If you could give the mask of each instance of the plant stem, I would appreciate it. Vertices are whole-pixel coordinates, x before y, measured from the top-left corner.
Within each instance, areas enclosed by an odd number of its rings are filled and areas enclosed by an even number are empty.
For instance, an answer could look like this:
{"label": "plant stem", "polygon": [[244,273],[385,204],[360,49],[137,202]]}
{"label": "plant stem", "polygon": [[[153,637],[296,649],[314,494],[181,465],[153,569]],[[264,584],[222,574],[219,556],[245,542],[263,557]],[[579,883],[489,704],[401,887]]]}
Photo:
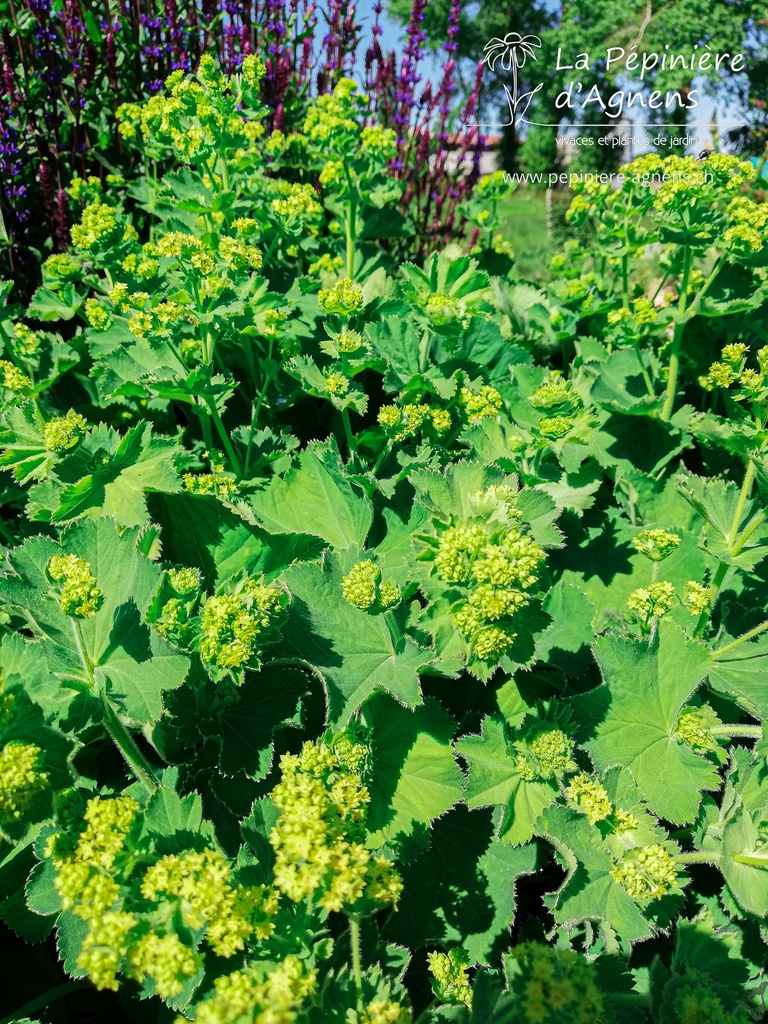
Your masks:
{"label": "plant stem", "polygon": [[356,455],[356,443],[352,432],[348,409],[345,408],[341,411],[341,415],[350,459],[353,459]]}
{"label": "plant stem", "polygon": [[[138,779],[151,794],[157,787],[157,783],[152,773],[152,769],[142,754],[135,742],[119,719],[105,692],[102,696],[105,729]],[[72,617],[71,621],[80,659],[87,676],[89,684],[93,690],[96,686],[96,681],[93,662],[87,652],[80,623]]]}
{"label": "plant stem", "polygon": [[104,717],[104,723],[106,730],[120,751],[128,765],[145,788],[150,793],[154,792],[158,785],[152,771],[151,767],[139,749],[135,741],[120,720],[105,694],[103,699]]}
{"label": "plant stem", "polygon": [[357,996],[357,1006],[359,1012],[362,1008],[362,974],[360,944],[360,921],[358,915],[351,915],[349,919],[350,923],[350,941],[352,960],[353,973]]}
{"label": "plant stem", "polygon": [[676,863],[681,865],[694,864],[706,864],[717,865],[720,860],[720,853],[717,851],[699,851],[695,852],[678,854],[673,858]]}
{"label": "plant stem", "polygon": [[633,347],[636,354],[646,388],[649,396],[655,398],[656,394],[646,368],[643,359],[639,343],[635,343]]}
{"label": "plant stem", "polygon": [[419,373],[425,373],[427,368],[431,346],[431,337],[429,327],[425,329],[419,344]]}
{"label": "plant stem", "polygon": [[9,1024],[22,1019],[28,1018],[37,1011],[46,1007],[51,1003],[82,989],[90,987],[91,983],[89,979],[83,978],[68,981],[53,987],[41,995],[36,997],[21,1007],[11,1015],[0,1020],[0,1024]]}
{"label": "plant stem", "polygon": [[437,1003],[437,999],[435,996],[429,1003],[420,1014],[414,1023],[415,1024],[419,1024],[426,1015]]}
{"label": "plant stem", "polygon": [[718,658],[734,649],[740,645],[753,639],[768,630],[768,619],[747,632],[740,637],[724,645],[713,652],[713,657]]}
{"label": "plant stem", "polygon": [[70,619],[80,660],[86,673],[88,683],[92,689],[96,687],[96,681],[94,673],[94,667],[85,647],[85,643],[80,624],[74,617]]}
{"label": "plant stem", "polygon": [[763,733],[762,726],[754,725],[725,724],[711,727],[709,731],[714,736],[719,736],[728,738],[733,737],[739,737],[760,739]]}
{"label": "plant stem", "polygon": [[354,264],[356,237],[356,201],[350,200],[348,207],[348,213],[345,222],[346,250],[346,273],[349,280],[354,280]]}
{"label": "plant stem", "polygon": [[376,460],[371,470],[371,475],[375,477],[378,471],[391,449],[389,443],[386,443]]}
{"label": "plant stem", "polygon": [[733,856],[733,860],[738,863],[768,869],[768,857],[755,853],[741,853]]}
{"label": "plant stem", "polygon": [[722,562],[719,565],[710,587],[710,607],[702,612],[700,616],[694,631],[694,637],[699,637],[703,631],[710,618],[714,605],[715,601],[729,568],[728,563]]}
{"label": "plant stem", "polygon": [[686,246],[684,250],[684,263],[680,294],[678,305],[678,319],[675,325],[669,363],[667,384],[665,400],[661,415],[663,421],[668,422],[671,418],[675,402],[683,332],[687,321],[685,316],[687,301],[687,294],[691,268],[692,256],[690,247]]}
{"label": "plant stem", "polygon": [[210,413],[211,418],[218,432],[231,465],[235,472],[238,480],[242,479],[243,475],[242,467],[233,447],[230,439],[225,429],[215,403],[215,399],[210,396],[206,396],[206,400]]}
{"label": "plant stem", "polygon": [[213,440],[210,427],[210,420],[206,413],[203,403],[195,405],[195,411],[199,419],[204,443],[209,453],[213,448]]}
{"label": "plant stem", "polygon": [[736,508],[729,532],[728,540],[732,549],[736,546],[738,539],[737,534],[746,503],[750,495],[755,474],[755,463],[750,459],[745,473]]}

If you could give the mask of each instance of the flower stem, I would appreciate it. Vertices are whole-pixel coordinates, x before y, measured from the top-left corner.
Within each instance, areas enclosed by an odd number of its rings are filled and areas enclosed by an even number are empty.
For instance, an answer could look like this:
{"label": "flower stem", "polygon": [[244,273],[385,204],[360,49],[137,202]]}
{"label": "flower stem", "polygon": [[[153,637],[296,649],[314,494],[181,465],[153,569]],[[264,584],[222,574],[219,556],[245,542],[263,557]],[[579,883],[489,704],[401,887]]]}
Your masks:
{"label": "flower stem", "polygon": [[341,415],[350,459],[353,459],[356,455],[356,443],[352,432],[348,409],[344,408],[341,412]]}
{"label": "flower stem", "polygon": [[131,736],[117,715],[106,694],[103,699],[104,723],[106,730],[123,756],[126,762],[138,779],[149,793],[155,792],[158,785],[151,768]]}
{"label": "flower stem", "polygon": [[56,1001],[84,988],[91,987],[90,979],[83,978],[68,981],[53,987],[25,1004],[11,1015],[0,1020],[0,1024],[13,1024],[13,1022],[27,1018]]}
{"label": "flower stem", "polygon": [[743,643],[751,640],[768,630],[768,619],[736,639],[724,645],[713,652],[713,657],[718,658],[731,651]]}
{"label": "flower stem", "polygon": [[215,399],[210,396],[206,396],[207,405],[210,411],[210,416],[212,421],[218,432],[231,465],[237,476],[238,480],[242,480],[243,474],[242,467],[229,438],[215,404]]}
{"label": "flower stem", "polygon": [[711,615],[718,594],[729,569],[729,565],[721,561],[710,586],[710,607],[705,609],[700,616],[694,631],[694,637],[700,637]]}
{"label": "flower stem", "polygon": [[678,309],[678,317],[674,330],[669,366],[665,400],[661,415],[661,420],[668,422],[671,418],[675,402],[683,332],[687,321],[685,317],[688,287],[690,276],[692,257],[690,246],[686,246],[684,250],[684,262]]}
{"label": "flower stem", "polygon": [[678,854],[674,857],[674,861],[678,864],[682,865],[695,864],[708,864],[718,866],[721,854],[717,851],[697,851],[695,852]]}
{"label": "flower stem", "polygon": [[737,504],[729,532],[728,541],[731,546],[732,551],[736,547],[738,540],[737,534],[746,503],[750,495],[755,474],[755,463],[750,459],[744,477]]}
{"label": "flower stem", "polygon": [[768,857],[757,853],[741,853],[733,856],[733,860],[738,863],[746,865],[753,866],[765,869],[768,868]]}
{"label": "flower stem", "polygon": [[724,724],[711,727],[709,731],[713,736],[718,737],[732,738],[740,737],[757,739],[761,738],[763,733],[762,726],[754,725]]}
{"label": "flower stem", "polygon": [[357,1007],[359,1013],[362,1008],[362,973],[360,943],[360,918],[356,915],[351,915],[349,919],[350,923],[350,941],[353,973],[357,996]]}
{"label": "flower stem", "polygon": [[345,223],[346,249],[346,274],[350,281],[354,280],[354,265],[356,238],[356,202],[353,200],[349,200],[347,217]]}

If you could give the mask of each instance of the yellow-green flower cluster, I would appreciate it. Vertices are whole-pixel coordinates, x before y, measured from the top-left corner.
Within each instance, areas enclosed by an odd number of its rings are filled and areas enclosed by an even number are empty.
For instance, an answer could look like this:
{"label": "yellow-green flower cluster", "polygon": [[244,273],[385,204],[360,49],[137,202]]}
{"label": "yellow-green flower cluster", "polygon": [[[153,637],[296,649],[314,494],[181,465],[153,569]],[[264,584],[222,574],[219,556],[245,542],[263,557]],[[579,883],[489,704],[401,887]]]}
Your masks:
{"label": "yellow-green flower cluster", "polygon": [[228,498],[237,488],[235,477],[225,470],[224,462],[217,458],[211,458],[211,472],[202,474],[185,473],[182,478],[185,489],[195,494],[213,494],[221,498]]}
{"label": "yellow-green flower cluster", "polygon": [[142,338],[164,333],[185,317],[185,308],[174,300],[164,300],[147,310],[138,310],[128,319],[128,328],[135,337]]}
{"label": "yellow-green flower cluster", "polygon": [[614,816],[614,828],[617,833],[625,833],[633,831],[638,828],[638,820],[629,812],[621,808],[616,808]]}
{"label": "yellow-green flower cluster", "polygon": [[434,561],[435,569],[439,577],[448,583],[465,585],[468,590],[467,599],[454,611],[454,622],[476,656],[484,661],[496,661],[511,646],[516,636],[509,619],[530,600],[528,592],[538,581],[538,569],[545,555],[542,548],[517,528],[497,528],[491,533],[478,523],[459,523],[448,528],[440,535]]}
{"label": "yellow-green flower cluster", "polygon": [[719,718],[711,707],[705,705],[700,708],[685,708],[679,716],[675,729],[675,737],[695,751],[704,751],[717,749],[717,743],[711,732],[712,727],[720,724]]}
{"label": "yellow-green flower cluster", "polygon": [[460,948],[453,948],[448,953],[430,952],[427,956],[428,966],[434,980],[433,986],[438,997],[441,1001],[449,1003],[462,1004],[471,1009],[472,1003],[472,991],[468,974],[468,959],[465,951]]}
{"label": "yellow-green flower cluster", "polygon": [[40,346],[40,341],[37,334],[23,323],[15,323],[13,329],[13,339],[15,351],[24,359],[30,359],[38,353]]}
{"label": "yellow-green flower cluster", "polygon": [[190,567],[184,567],[179,569],[172,569],[168,570],[168,579],[172,587],[180,594],[186,594],[197,590],[200,585],[200,570]]}
{"label": "yellow-green flower cluster", "polygon": [[276,854],[274,886],[296,903],[310,897],[324,910],[353,912],[367,905],[371,909],[397,903],[402,889],[402,883],[391,861],[382,856],[373,856],[365,847],[365,818],[370,796],[362,781],[361,770],[367,756],[366,748],[343,737],[331,747],[306,742],[299,755],[286,754],[280,759],[281,780],[270,795],[281,814],[269,837]]}
{"label": "yellow-green flower cluster", "polygon": [[477,392],[467,387],[462,388],[460,394],[460,400],[465,410],[469,423],[474,425],[486,418],[495,418],[499,413],[502,407],[502,398],[498,391],[490,385],[482,385]]}
{"label": "yellow-green flower cluster", "polygon": [[681,540],[679,535],[663,529],[649,529],[640,532],[633,538],[632,543],[636,550],[655,562],[661,561],[669,556],[678,546]]}
{"label": "yellow-green flower cluster", "polygon": [[503,198],[514,190],[515,185],[510,176],[503,171],[499,170],[483,176],[479,179],[475,187],[475,191],[478,198],[486,200],[497,200]]}
{"label": "yellow-green flower cluster", "polygon": [[485,662],[495,662],[514,641],[516,635],[511,629],[509,619],[529,601],[528,590],[538,582],[540,565],[544,558],[544,550],[517,528],[497,528],[491,535],[478,523],[459,523],[444,530],[440,536],[433,564],[439,577],[447,583],[465,585],[469,592],[467,598],[454,612],[454,622],[474,653]]}
{"label": "yellow-green flower cluster", "polygon": [[109,313],[101,304],[98,299],[90,298],[85,301],[84,308],[85,316],[90,326],[95,330],[102,331],[107,329],[111,323],[111,318]]}
{"label": "yellow-green flower cluster", "polygon": [[361,310],[364,302],[362,287],[348,278],[343,278],[330,288],[321,290],[318,294],[318,304],[321,312],[328,314],[336,313],[345,316],[349,316]]}
{"label": "yellow-green flower cluster", "polygon": [[322,207],[318,200],[317,194],[313,186],[308,183],[293,183],[287,190],[287,194],[282,198],[276,198],[271,201],[271,209],[281,220],[286,228],[293,231],[300,229],[303,225],[317,221],[322,213]]}
{"label": "yellow-green flower cluster", "polygon": [[361,151],[367,156],[384,161],[393,158],[396,152],[397,144],[396,132],[392,129],[377,125],[373,125],[363,128],[361,135]]}
{"label": "yellow-green flower cluster", "polygon": [[138,810],[138,804],[130,797],[107,798],[95,797],[88,801],[84,817],[84,826],[74,843],[69,836],[55,835],[48,840],[46,855],[52,858],[56,874],[54,884],[64,907],[89,924],[77,965],[85,970],[97,988],[117,989],[117,972],[128,951],[129,935],[139,922],[136,916],[123,910],[120,904],[120,887],[115,878],[117,857],[125,850],[125,842]]}
{"label": "yellow-green flower cluster", "polygon": [[566,436],[574,428],[574,421],[571,417],[563,416],[557,416],[553,417],[544,417],[538,421],[537,428],[540,433],[546,437],[557,440]]}
{"label": "yellow-green flower cluster", "polygon": [[180,994],[183,987],[182,979],[186,979],[194,975],[202,963],[202,957],[183,943],[175,933],[160,935],[154,932],[149,932],[137,941],[130,949],[126,949],[129,976],[141,983],[149,976],[154,982],[156,993],[163,999],[170,999]]}
{"label": "yellow-green flower cluster", "polygon": [[201,608],[199,651],[206,662],[224,669],[239,669],[246,665],[258,667],[260,650],[268,635],[276,626],[288,602],[287,593],[277,584],[266,584],[263,579],[246,577],[238,583],[233,591],[209,597]]}
{"label": "yellow-green flower cluster", "polygon": [[696,581],[690,580],[684,584],[684,591],[682,601],[683,605],[689,610],[692,615],[701,615],[710,607],[711,599],[709,588]]}
{"label": "yellow-green flower cluster", "polygon": [[273,916],[278,908],[278,894],[266,886],[245,887],[233,885],[229,863],[218,850],[206,850],[162,857],[146,871],[141,883],[141,896],[152,904],[175,903],[186,926],[193,930],[205,929],[206,941],[218,956],[229,957],[242,950],[248,938],[267,939],[274,930]]}
{"label": "yellow-green flower cluster", "polygon": [[519,1019],[527,1024],[598,1024],[604,1020],[604,1003],[594,966],[582,955],[573,950],[552,948],[537,942],[527,942],[514,947],[508,955],[515,961],[512,973],[511,991],[517,997],[521,1015]]}
{"label": "yellow-green flower cluster", "polygon": [[320,144],[325,148],[329,142],[334,148],[344,149],[356,140],[358,130],[357,111],[365,98],[357,95],[357,85],[352,79],[342,78],[335,87],[332,93],[327,93],[318,97],[314,105],[309,108],[304,124],[303,129],[312,142]]}
{"label": "yellow-green flower cluster", "polygon": [[266,73],[266,67],[262,59],[256,55],[252,54],[247,54],[243,59],[241,67],[241,74],[246,83],[253,88],[257,88]]}
{"label": "yellow-green flower cluster", "polygon": [[756,354],[759,370],[745,367],[748,350],[744,344],[731,344],[724,347],[721,354],[721,361],[712,364],[707,375],[699,378],[700,385],[710,391],[717,387],[727,389],[734,384],[739,385],[732,394],[735,400],[764,403],[768,395],[766,380],[768,376],[768,346],[761,348]]}
{"label": "yellow-green flower cluster", "polygon": [[574,743],[561,729],[551,728],[542,730],[532,738],[517,744],[517,751],[515,769],[520,777],[526,781],[533,781],[537,779],[549,779],[560,776],[576,768],[573,758]]}
{"label": "yellow-green flower cluster", "polygon": [[88,424],[83,416],[70,409],[64,417],[57,417],[45,423],[42,429],[44,446],[47,451],[59,454],[70,450],[77,446],[88,428]]}
{"label": "yellow-green flower cluster", "polygon": [[[208,849],[164,856],[145,869],[139,867],[143,859],[138,842],[128,838],[140,807],[131,797],[107,798],[96,797],[89,800],[78,836],[53,835],[45,848],[56,871],[54,884],[64,907],[89,924],[77,962],[98,988],[118,989],[117,974],[123,964],[126,975],[140,981],[150,978],[158,995],[167,1000],[180,994],[185,984],[201,967],[204,959],[172,929],[179,925],[203,938],[217,956],[230,957],[243,949],[248,939],[269,939],[274,929],[273,918],[278,906],[278,894],[267,886],[244,887],[233,883],[229,863],[219,851]],[[138,884],[138,891],[124,893],[120,884],[129,880]]]}
{"label": "yellow-green flower cluster", "polygon": [[381,407],[377,416],[379,424],[383,426],[394,442],[402,441],[415,435],[417,431],[426,427],[431,427],[439,434],[443,434],[451,428],[451,416],[447,410],[432,406],[425,402],[412,402],[399,407],[395,405]]}
{"label": "yellow-green flower cluster", "polygon": [[620,883],[630,896],[638,902],[643,902],[661,898],[678,885],[677,871],[674,859],[662,845],[655,844],[628,851],[619,863],[612,868],[611,876]]}
{"label": "yellow-green flower cluster", "polygon": [[653,618],[661,617],[674,606],[676,600],[675,589],[672,583],[666,581],[652,582],[646,587],[638,588],[631,593],[627,601],[627,607],[634,612],[641,621],[646,623]]}
{"label": "yellow-green flower cluster", "polygon": [[97,612],[103,601],[103,593],[97,585],[90,564],[84,559],[73,554],[58,554],[51,557],[47,565],[47,572],[50,579],[61,586],[59,597],[60,608],[65,614],[80,618],[90,618]]}
{"label": "yellow-green flower cluster", "polygon": [[262,253],[257,247],[248,244],[241,238],[222,236],[218,244],[218,253],[229,269],[238,270],[246,268],[257,269],[262,265]]}
{"label": "yellow-green flower cluster", "polygon": [[[246,969],[219,977],[214,981],[214,995],[197,1006],[195,1019],[200,1024],[232,1024],[236,1021],[246,1021],[250,1024],[292,1024],[296,1019],[296,1012],[303,1000],[315,990],[317,978],[317,970],[307,970],[297,956],[289,955],[269,970],[265,978],[261,978],[252,970]],[[177,1024],[186,1024],[186,1018],[177,1018]]]}
{"label": "yellow-green flower cluster", "polygon": [[333,256],[329,253],[322,253],[314,262],[309,265],[309,274],[324,273],[335,274],[343,265],[345,260],[340,256]]}
{"label": "yellow-green flower cluster", "polygon": [[28,376],[11,362],[7,360],[0,360],[0,372],[2,375],[2,385],[6,390],[17,393],[22,393],[27,391],[32,388],[32,383]]}
{"label": "yellow-green flower cluster", "polygon": [[159,262],[156,256],[158,252],[154,245],[146,245],[141,252],[131,252],[123,260],[121,265],[123,270],[134,277],[144,280],[152,278],[157,274],[159,267]]}
{"label": "yellow-green flower cluster", "polygon": [[754,202],[747,194],[739,194],[732,199],[727,208],[727,213],[733,223],[724,232],[723,239],[728,249],[736,256],[748,257],[760,252],[765,245],[766,231],[768,227],[768,204]]}
{"label": "yellow-green flower cluster", "polygon": [[570,382],[564,379],[558,371],[552,371],[537,389],[532,393],[530,400],[532,405],[538,409],[552,409],[564,406],[577,407],[580,403],[580,398]]}
{"label": "yellow-green flower cluster", "polygon": [[74,225],[71,230],[72,245],[77,249],[90,250],[99,242],[107,239],[115,232],[116,222],[115,208],[98,200],[84,207],[79,224]]}
{"label": "yellow-green flower cluster", "polygon": [[238,155],[247,154],[249,145],[264,134],[264,126],[257,121],[249,121],[240,110],[240,87],[257,88],[263,66],[258,57],[249,55],[247,64],[243,64],[241,76],[225,76],[217,68],[211,55],[205,54],[200,60],[197,77],[187,76],[180,70],[174,71],[165,81],[167,92],[154,95],[141,105],[129,103],[123,104],[117,110],[120,134],[126,139],[134,139],[140,132],[146,148],[154,154],[170,150],[183,160],[200,162],[224,146]]}
{"label": "yellow-green flower cluster", "polygon": [[47,258],[43,264],[45,271],[61,279],[65,280],[75,276],[82,270],[82,262],[78,257],[68,254],[62,253],[53,255]]}
{"label": "yellow-green flower cluster", "polygon": [[367,1004],[360,1017],[360,1024],[408,1024],[412,1019],[410,1011],[400,1003],[389,1000],[383,1000],[377,999]]}
{"label": "yellow-green flower cluster", "polygon": [[332,396],[340,396],[344,394],[348,391],[350,384],[350,379],[339,371],[329,371],[324,374],[324,380],[327,393]]}
{"label": "yellow-green flower cluster", "polygon": [[21,818],[28,808],[34,796],[48,786],[48,774],[40,770],[41,750],[37,745],[11,742],[4,746],[0,754],[0,827],[6,828]]}
{"label": "yellow-green flower cluster", "polygon": [[344,598],[352,605],[363,610],[378,612],[393,606],[399,602],[401,595],[400,589],[391,581],[382,579],[381,570],[369,559],[358,561],[342,579],[341,587]]}
{"label": "yellow-green flower cluster", "polygon": [[566,795],[569,801],[585,814],[587,818],[592,825],[611,816],[613,808],[607,792],[601,784],[582,773],[572,779],[566,789]]}
{"label": "yellow-green flower cluster", "polygon": [[430,293],[422,300],[421,305],[425,314],[433,324],[440,326],[456,322],[466,327],[469,322],[469,315],[466,304],[457,298],[440,293]]}

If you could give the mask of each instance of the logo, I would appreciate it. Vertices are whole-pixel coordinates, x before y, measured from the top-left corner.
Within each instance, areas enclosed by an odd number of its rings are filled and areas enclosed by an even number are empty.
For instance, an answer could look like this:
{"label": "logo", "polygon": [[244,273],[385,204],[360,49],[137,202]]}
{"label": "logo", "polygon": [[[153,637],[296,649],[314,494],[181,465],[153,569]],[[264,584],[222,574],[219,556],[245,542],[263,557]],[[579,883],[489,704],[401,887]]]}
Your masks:
{"label": "logo", "polygon": [[[582,52],[569,57],[558,47],[555,67],[547,74],[534,76],[550,80],[560,72],[587,72],[578,79],[560,81],[561,88],[553,103],[558,120],[551,122],[531,121],[526,115],[536,94],[544,87],[544,79],[528,92],[521,92],[521,71],[528,61],[536,62],[543,42],[538,36],[509,32],[503,38],[493,37],[484,48],[482,61],[493,72],[511,72],[512,87],[502,83],[508,106],[508,119],[503,121],[469,124],[469,128],[505,128],[520,125],[566,129],[603,128],[613,133],[622,125],[636,128],[646,118],[696,109],[699,105],[698,88],[685,87],[663,91],[657,88],[656,76],[676,71],[690,81],[724,72],[741,74],[746,68],[745,54],[712,52],[708,44],[695,44],[687,51],[672,51],[668,44],[663,52],[639,51],[637,42],[628,47],[610,47],[604,53],[595,55]],[[686,128],[708,128],[714,123],[714,119],[706,123],[686,124]],[[719,129],[744,127],[742,121],[718,125]],[[674,120],[655,127],[679,126]],[[611,82],[625,83],[621,88]]]}
{"label": "logo", "polygon": [[494,72],[499,62],[503,71],[512,71],[512,91],[505,83],[504,87],[509,109],[509,120],[505,122],[473,125],[469,127],[493,128],[501,128],[519,124],[525,119],[525,115],[535,94],[544,86],[542,82],[531,91],[518,95],[520,85],[519,72],[529,58],[535,62],[537,58],[536,49],[540,49],[542,45],[541,39],[534,35],[521,36],[518,32],[510,32],[503,38],[494,37],[485,45],[483,61]]}

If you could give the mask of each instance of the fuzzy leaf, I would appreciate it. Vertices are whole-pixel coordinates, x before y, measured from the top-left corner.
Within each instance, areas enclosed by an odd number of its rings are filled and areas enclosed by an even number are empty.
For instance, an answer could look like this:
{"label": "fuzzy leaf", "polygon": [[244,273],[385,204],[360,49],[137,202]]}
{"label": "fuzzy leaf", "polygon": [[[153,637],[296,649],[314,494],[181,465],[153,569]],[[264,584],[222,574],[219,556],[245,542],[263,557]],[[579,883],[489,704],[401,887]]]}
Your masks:
{"label": "fuzzy leaf", "polygon": [[674,734],[680,710],[696,689],[711,667],[711,656],[702,644],[688,640],[682,630],[673,623],[662,620],[653,643],[610,636],[600,638],[595,645],[595,655],[604,679],[603,685],[572,701],[582,725],[580,736],[599,770],[621,764],[631,771],[640,790],[654,813],[676,823],[691,822],[695,816],[703,790],[716,790],[721,783],[713,766],[677,739]]}
{"label": "fuzzy leaf", "polygon": [[530,845],[517,849],[494,840],[492,817],[489,811],[471,811],[458,806],[434,824],[428,849],[409,859],[402,869],[405,892],[396,912],[385,926],[385,937],[412,947],[461,945],[467,952],[470,962],[487,963],[504,945],[515,917],[516,897],[515,885],[518,878],[535,870],[537,855],[535,846]]}
{"label": "fuzzy leaf", "polygon": [[455,760],[451,746],[455,723],[436,701],[430,700],[414,710],[405,708],[387,695],[377,694],[368,701],[363,710],[363,719],[372,731],[371,747],[372,777],[369,787],[371,802],[368,819],[368,828],[375,833],[372,842],[389,840],[401,833],[410,831],[414,824],[427,825],[455,805],[462,797],[463,776]]}
{"label": "fuzzy leaf", "polygon": [[[119,534],[112,519],[89,520],[83,519],[64,530],[59,543],[44,537],[33,537],[7,554],[6,571],[0,578],[0,599],[19,610],[40,642],[50,670],[64,680],[104,690],[122,713],[139,724],[157,721],[162,711],[162,691],[180,686],[186,675],[189,660],[150,629],[143,619],[162,572],[139,551],[140,532],[133,528]],[[52,555],[73,552],[87,561],[103,595],[102,604],[92,617],[76,620],[64,613],[45,570]]]}
{"label": "fuzzy leaf", "polygon": [[373,692],[384,689],[406,706],[413,707],[421,703],[418,674],[432,661],[431,653],[421,648],[410,638],[393,634],[388,624],[388,615],[398,615],[400,610],[377,616],[361,611],[344,600],[341,591],[342,572],[336,557],[326,554],[321,565],[305,563],[289,567],[282,576],[292,594],[289,618],[282,630],[282,639],[278,649],[288,656],[301,659],[318,669],[326,681],[330,722],[342,726]]}
{"label": "fuzzy leaf", "polygon": [[328,445],[312,444],[300,453],[297,465],[289,471],[284,479],[275,478],[269,486],[252,497],[251,504],[258,523],[270,533],[282,534],[299,533],[320,537],[332,546],[342,549],[354,544],[363,546],[372,521],[372,510],[367,498],[356,491],[346,475],[339,456],[335,449]]}

